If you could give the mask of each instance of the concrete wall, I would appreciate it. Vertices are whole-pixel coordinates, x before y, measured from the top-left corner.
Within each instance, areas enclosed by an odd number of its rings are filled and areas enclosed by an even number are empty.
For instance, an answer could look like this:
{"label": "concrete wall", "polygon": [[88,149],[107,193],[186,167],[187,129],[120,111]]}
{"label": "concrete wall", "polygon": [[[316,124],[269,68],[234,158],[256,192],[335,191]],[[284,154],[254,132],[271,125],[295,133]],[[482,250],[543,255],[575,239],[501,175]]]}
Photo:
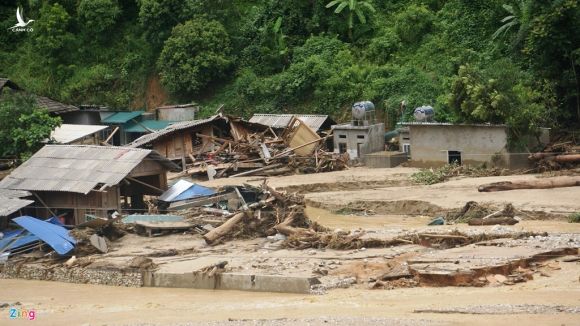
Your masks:
{"label": "concrete wall", "polygon": [[440,165],[448,162],[448,151],[460,151],[463,164],[474,164],[489,163],[495,165],[504,166],[509,163],[509,156],[506,152],[507,138],[507,128],[503,126],[480,126],[458,125],[410,125],[410,144],[411,158],[415,165]]}
{"label": "concrete wall", "polygon": [[353,126],[349,124],[333,126],[334,134],[333,138],[334,142],[334,153],[340,153],[340,144],[343,143],[347,145],[347,152],[351,159],[359,158],[359,153],[361,158],[366,154],[384,150],[384,124],[381,123],[368,126]]}
{"label": "concrete wall", "polygon": [[365,166],[372,168],[388,168],[395,167],[407,161],[407,157],[406,153],[402,152],[392,152],[382,151],[369,154],[365,154],[363,159]]}

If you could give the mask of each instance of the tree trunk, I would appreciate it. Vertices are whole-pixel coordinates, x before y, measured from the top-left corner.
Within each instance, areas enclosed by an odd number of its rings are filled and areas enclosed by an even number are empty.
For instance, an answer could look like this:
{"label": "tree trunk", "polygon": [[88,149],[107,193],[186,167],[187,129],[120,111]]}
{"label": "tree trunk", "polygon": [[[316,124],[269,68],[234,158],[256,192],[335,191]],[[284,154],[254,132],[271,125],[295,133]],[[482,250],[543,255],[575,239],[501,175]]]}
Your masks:
{"label": "tree trunk", "polygon": [[491,183],[482,185],[478,187],[478,192],[487,192],[504,191],[522,189],[545,189],[567,187],[580,186],[580,177],[555,177],[553,178],[548,178],[529,181],[516,181],[512,182],[508,181]]}
{"label": "tree trunk", "polygon": [[207,244],[211,244],[218,239],[231,232],[232,228],[242,220],[246,212],[241,212],[236,214],[218,227],[212,230],[203,236]]}
{"label": "tree trunk", "polygon": [[474,226],[483,225],[499,225],[497,224],[506,225],[513,225],[518,223],[519,221],[511,217],[492,217],[494,218],[489,218],[485,219],[481,218],[473,218],[468,221],[468,225]]}

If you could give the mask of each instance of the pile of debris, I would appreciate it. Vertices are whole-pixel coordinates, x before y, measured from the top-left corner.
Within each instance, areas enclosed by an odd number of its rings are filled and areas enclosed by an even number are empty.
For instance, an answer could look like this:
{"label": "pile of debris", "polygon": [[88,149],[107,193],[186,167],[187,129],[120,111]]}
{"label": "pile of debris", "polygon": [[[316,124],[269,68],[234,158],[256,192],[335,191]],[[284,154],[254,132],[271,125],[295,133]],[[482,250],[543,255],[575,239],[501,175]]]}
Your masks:
{"label": "pile of debris", "polygon": [[542,151],[534,153],[529,156],[529,159],[535,162],[537,170],[540,172],[552,171],[557,170],[578,168],[580,164],[580,145],[576,144],[575,140],[567,138],[559,138],[544,147]]}
{"label": "pile of debris", "polygon": [[480,204],[474,201],[470,201],[465,204],[463,208],[457,211],[451,211],[447,213],[446,220],[447,224],[454,223],[467,223],[470,225],[512,225],[516,224],[520,221],[515,218],[516,214],[516,210],[511,203],[506,204],[503,209],[497,209],[488,205]]}
{"label": "pile of debris", "polygon": [[444,182],[454,177],[463,176],[474,177],[504,176],[522,173],[522,171],[505,169],[504,168],[492,167],[489,168],[484,166],[474,167],[467,165],[460,165],[452,163],[454,164],[447,164],[441,167],[437,168],[422,169],[418,172],[412,174],[411,178],[415,183],[429,185]]}
{"label": "pile of debris", "polygon": [[[197,137],[204,140],[203,144],[195,155],[189,155],[190,163],[185,166],[183,172],[169,177],[173,179],[198,174],[206,174],[210,180],[214,178],[243,176],[248,175],[270,176],[300,173],[305,174],[348,169],[349,154],[338,154],[326,151],[325,143],[332,135],[320,136],[298,118],[294,117],[284,131],[278,134],[271,128],[253,132],[235,123],[230,124],[230,135],[223,138],[196,133]],[[207,151],[212,146],[215,150]]]}

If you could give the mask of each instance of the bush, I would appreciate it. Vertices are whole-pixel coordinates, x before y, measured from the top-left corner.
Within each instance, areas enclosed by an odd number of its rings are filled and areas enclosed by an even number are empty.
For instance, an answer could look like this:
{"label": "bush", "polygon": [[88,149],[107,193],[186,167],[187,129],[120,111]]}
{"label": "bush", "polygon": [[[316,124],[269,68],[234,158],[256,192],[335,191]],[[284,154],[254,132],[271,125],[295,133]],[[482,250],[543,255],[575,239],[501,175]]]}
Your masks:
{"label": "bush", "polygon": [[218,21],[210,21],[201,18],[197,18],[178,25],[174,28],[170,37],[165,43],[157,63],[160,73],[162,82],[172,93],[197,93],[210,82],[225,76],[225,72],[230,68],[233,59],[229,57],[230,49],[229,37],[223,26]]}
{"label": "bush", "polygon": [[120,13],[119,5],[116,0],[81,0],[78,6],[78,17],[79,15],[81,25],[85,26],[86,30],[92,34],[98,34],[111,28],[114,24]]}
{"label": "bush", "polygon": [[571,223],[580,223],[580,212],[576,212],[578,213],[571,214],[568,218],[568,221]]}
{"label": "bush", "polygon": [[400,48],[401,44],[400,40],[397,34],[391,29],[387,29],[384,33],[372,39],[368,47],[366,54],[367,58],[372,62],[379,64],[384,64],[388,62],[394,54]]}

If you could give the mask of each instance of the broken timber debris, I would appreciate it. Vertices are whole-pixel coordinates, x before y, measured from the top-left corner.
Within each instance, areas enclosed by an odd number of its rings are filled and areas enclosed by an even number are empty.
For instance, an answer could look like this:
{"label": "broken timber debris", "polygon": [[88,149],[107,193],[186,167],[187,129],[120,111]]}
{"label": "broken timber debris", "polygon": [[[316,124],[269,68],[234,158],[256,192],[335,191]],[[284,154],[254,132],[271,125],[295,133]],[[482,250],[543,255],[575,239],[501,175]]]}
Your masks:
{"label": "broken timber debris", "polygon": [[347,169],[349,158],[346,154],[336,154],[325,150],[325,141],[333,135],[320,136],[302,121],[294,117],[280,135],[261,125],[247,125],[231,117],[221,117],[229,122],[230,131],[219,137],[200,133],[196,133],[192,137],[199,139],[202,144],[199,150],[184,156],[182,160],[191,162],[183,166],[183,172],[170,176],[169,179],[173,179],[196,174],[207,174],[209,178],[234,177],[248,175],[270,176],[297,173],[314,173]]}
{"label": "broken timber debris", "polygon": [[505,191],[521,189],[544,189],[568,187],[580,186],[580,177],[563,176],[565,177],[561,177],[547,178],[530,181],[508,181],[498,182],[480,185],[478,188],[478,192],[488,192]]}

